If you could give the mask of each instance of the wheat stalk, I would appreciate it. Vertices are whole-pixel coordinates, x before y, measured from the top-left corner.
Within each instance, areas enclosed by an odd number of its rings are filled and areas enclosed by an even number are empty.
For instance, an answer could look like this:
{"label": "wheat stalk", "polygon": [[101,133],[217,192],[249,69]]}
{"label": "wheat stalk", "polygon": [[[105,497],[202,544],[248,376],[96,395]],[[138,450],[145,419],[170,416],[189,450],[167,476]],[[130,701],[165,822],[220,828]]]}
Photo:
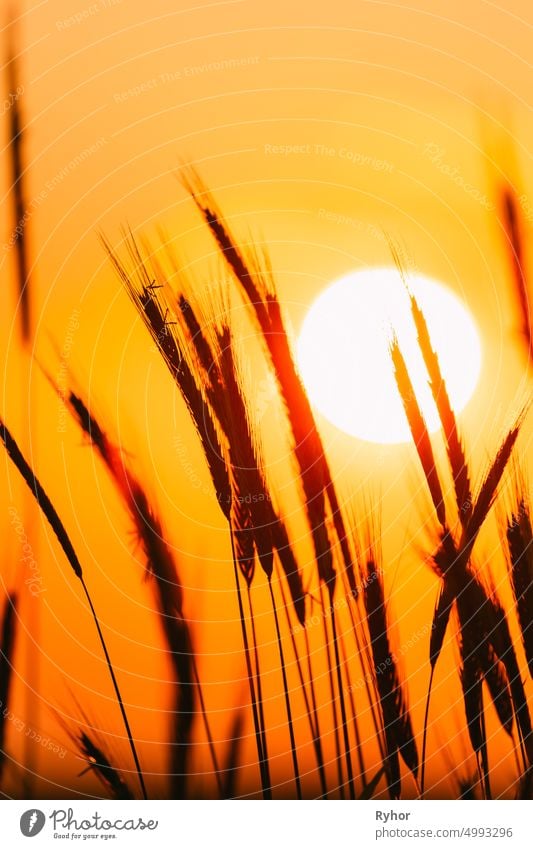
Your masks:
{"label": "wheat stalk", "polygon": [[0,437],[4,443],[7,453],[29,488],[55,534],[75,575],[80,582],[89,606],[106,662],[122,717],[138,776],[143,796],[147,798],[146,788],[138,756],[123,701],[108,650],[92,600],[84,578],[81,565],[66,530],[50,500],[35,474],[23,456],[16,442],[0,417]]}
{"label": "wheat stalk", "polygon": [[398,755],[400,755],[417,780],[419,766],[418,755],[409,712],[401,684],[396,662],[390,646],[384,591],[381,575],[374,559],[367,559],[364,589],[364,600],[367,613],[367,620],[377,688],[379,694],[383,725],[387,748],[387,777],[391,798],[399,798],[401,791],[401,781]]}
{"label": "wheat stalk", "polygon": [[17,595],[13,593],[7,595],[4,601],[1,618],[0,647],[0,769],[0,785],[1,787],[6,757],[6,717],[11,694],[13,673],[13,658],[17,627]]}
{"label": "wheat stalk", "polygon": [[519,492],[516,506],[507,523],[506,535],[509,572],[522,638],[523,645],[530,674],[533,678],[533,534],[530,515],[529,503],[526,494]]}

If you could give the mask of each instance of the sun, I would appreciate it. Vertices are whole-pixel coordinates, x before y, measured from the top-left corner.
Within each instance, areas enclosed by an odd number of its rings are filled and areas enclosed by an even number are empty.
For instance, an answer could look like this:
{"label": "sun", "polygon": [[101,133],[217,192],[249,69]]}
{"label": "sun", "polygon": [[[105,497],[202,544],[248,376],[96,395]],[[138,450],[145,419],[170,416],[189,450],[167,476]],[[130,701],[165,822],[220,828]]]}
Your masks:
{"label": "sun", "polygon": [[[388,345],[394,332],[397,336],[413,381],[414,388],[430,432],[436,432],[441,427],[428,383],[428,376],[417,343],[416,332],[411,315],[409,296],[397,270],[391,267],[353,272],[334,282],[318,296],[310,308],[303,323],[297,346],[298,365],[312,404],[335,426],[350,435],[374,443],[387,444],[411,441],[410,432],[395,382]],[[434,348],[438,356],[453,408],[458,413],[465,407],[475,390],[480,374],[482,357],[480,338],[474,319],[465,304],[447,287],[423,275],[409,276],[408,284],[424,313]]]}

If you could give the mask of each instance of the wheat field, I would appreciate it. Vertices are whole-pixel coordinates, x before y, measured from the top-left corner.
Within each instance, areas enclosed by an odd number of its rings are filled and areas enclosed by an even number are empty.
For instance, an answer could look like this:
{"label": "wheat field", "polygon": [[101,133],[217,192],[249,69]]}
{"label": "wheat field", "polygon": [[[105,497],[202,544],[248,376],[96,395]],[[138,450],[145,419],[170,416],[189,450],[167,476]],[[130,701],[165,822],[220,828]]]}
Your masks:
{"label": "wheat field", "polygon": [[[0,411],[4,553],[0,573],[0,790],[4,798],[219,799],[532,799],[533,766],[533,538],[528,460],[531,435],[529,225],[526,198],[508,163],[518,151],[506,140],[507,170],[492,156],[483,212],[478,194],[472,216],[487,216],[495,232],[489,248],[500,257],[494,285],[510,359],[501,386],[497,354],[492,353],[484,391],[464,412],[456,411],[429,320],[411,284],[428,252],[403,232],[401,221],[354,209],[347,232],[371,244],[407,299],[410,323],[438,427],[430,427],[401,337],[391,328],[385,350],[409,442],[380,448],[336,433],[313,403],[298,366],[296,323],[311,297],[287,295],[286,234],[306,257],[293,276],[312,275],[312,236],[297,235],[308,184],[289,196],[273,245],[262,233],[262,205],[247,190],[239,197],[221,162],[190,154],[195,144],[172,144],[172,173],[158,172],[155,199],[147,212],[107,196],[98,215],[89,209],[90,246],[78,261],[76,197],[50,236],[43,210],[75,187],[76,169],[87,167],[92,185],[105,178],[112,132],[41,186],[30,166],[35,102],[27,81],[35,74],[21,16],[4,27],[4,210],[3,399]],[[167,70],[137,92],[117,77],[112,110],[162,91],[178,72]],[[378,197],[393,159],[342,155],[353,169],[364,167]],[[249,55],[206,72],[201,65],[181,65],[181,78],[256,67]],[[111,172],[121,199],[136,191],[131,165]],[[425,144],[422,159],[442,176],[442,156]],[[328,206],[319,205],[313,223],[339,227]],[[430,243],[445,239],[436,219],[426,222]],[[360,410],[366,403],[347,382],[341,392]],[[86,24],[64,16],[55,20],[58,33]],[[339,363],[355,374],[368,362]],[[460,342],[450,326],[449,348]]]}

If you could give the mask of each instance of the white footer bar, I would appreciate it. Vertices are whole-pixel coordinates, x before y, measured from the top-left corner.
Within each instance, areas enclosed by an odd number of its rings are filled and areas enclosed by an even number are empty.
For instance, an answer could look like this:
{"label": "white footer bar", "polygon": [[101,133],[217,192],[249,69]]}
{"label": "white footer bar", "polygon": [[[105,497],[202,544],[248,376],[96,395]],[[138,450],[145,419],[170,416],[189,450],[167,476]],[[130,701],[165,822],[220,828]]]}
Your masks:
{"label": "white footer bar", "polygon": [[71,800],[67,801],[0,801],[0,845],[9,849],[22,846],[35,848],[76,844],[125,848],[131,846],[194,849],[345,849],[404,847],[411,849],[436,849],[448,847],[481,847],[529,849],[533,846],[533,803],[529,801],[478,802],[472,801],[375,802],[323,801],[162,801],[132,802]]}

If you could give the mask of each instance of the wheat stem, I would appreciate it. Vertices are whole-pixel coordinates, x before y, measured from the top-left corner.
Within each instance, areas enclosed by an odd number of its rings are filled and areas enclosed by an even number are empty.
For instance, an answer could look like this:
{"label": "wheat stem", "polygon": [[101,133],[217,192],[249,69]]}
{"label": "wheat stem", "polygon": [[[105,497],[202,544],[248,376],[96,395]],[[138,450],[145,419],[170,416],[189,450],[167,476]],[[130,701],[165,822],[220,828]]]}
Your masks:
{"label": "wheat stem", "polygon": [[264,753],[262,736],[257,703],[251,659],[249,642],[246,627],[241,587],[234,543],[233,534],[230,532],[234,570],[241,627],[245,656],[246,667],[252,704],[252,710],[259,766],[261,778],[263,797],[266,799],[272,799],[271,785],[268,761]]}
{"label": "wheat stem", "polygon": [[33,494],[39,506],[53,530],[76,576],[80,581],[87,599],[105,657],[107,665],[128,738],[131,751],[135,764],[139,781],[144,798],[148,799],[140,763],[121,694],[108,651],[107,647],[92,600],[84,580],[81,565],[66,530],[50,500],[35,474],[23,456],[17,444],[1,418],[0,421],[0,437],[3,441],[7,452]]}
{"label": "wheat stem", "polygon": [[275,623],[277,642],[283,681],[285,704],[287,716],[289,732],[294,775],[298,799],[303,799],[302,792],[301,781],[298,763],[293,721],[285,663],[284,655],[278,616],[271,578],[268,583]]}

